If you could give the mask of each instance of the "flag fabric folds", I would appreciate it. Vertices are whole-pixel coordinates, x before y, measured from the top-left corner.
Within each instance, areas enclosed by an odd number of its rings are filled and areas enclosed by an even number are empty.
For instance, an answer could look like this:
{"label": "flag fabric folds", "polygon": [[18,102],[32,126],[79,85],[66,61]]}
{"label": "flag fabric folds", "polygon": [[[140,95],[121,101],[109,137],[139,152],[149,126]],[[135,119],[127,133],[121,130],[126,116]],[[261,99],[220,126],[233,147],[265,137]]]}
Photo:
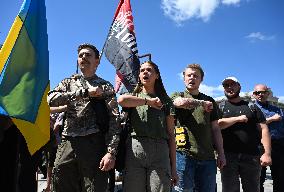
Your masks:
{"label": "flag fabric folds", "polygon": [[134,29],[133,19],[131,7],[130,0],[121,0],[117,8],[111,28],[103,50],[105,53],[107,59],[115,66],[116,70],[116,83],[115,88],[116,92],[120,93],[127,92],[132,92],[134,87],[137,83],[139,71],[140,64],[138,56],[138,52],[136,39]]}
{"label": "flag fabric folds", "polygon": [[39,149],[46,144],[49,139],[50,128],[49,119],[49,107],[47,103],[47,93],[49,90],[49,66],[47,28],[45,0],[25,0],[13,24],[0,52],[0,114],[5,115],[10,117],[21,132],[25,138],[29,150],[32,155]]}

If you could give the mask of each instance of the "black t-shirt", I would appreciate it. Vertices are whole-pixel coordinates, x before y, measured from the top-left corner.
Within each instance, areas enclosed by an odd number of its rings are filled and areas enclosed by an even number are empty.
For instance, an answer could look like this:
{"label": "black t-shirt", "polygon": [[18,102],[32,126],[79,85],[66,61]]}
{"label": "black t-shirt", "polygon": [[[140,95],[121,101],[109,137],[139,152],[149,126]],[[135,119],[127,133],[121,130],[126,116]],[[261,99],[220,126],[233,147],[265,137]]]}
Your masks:
{"label": "black t-shirt", "polygon": [[233,117],[242,115],[246,115],[249,121],[245,123],[236,123],[231,126],[227,128],[222,130],[223,142],[225,152],[242,153],[253,155],[259,155],[259,151],[260,139],[261,133],[257,126],[258,123],[265,122],[265,118],[263,114],[258,107],[254,105],[249,107],[249,103],[245,101],[241,101],[238,103],[231,103],[227,100],[222,111],[223,118]]}

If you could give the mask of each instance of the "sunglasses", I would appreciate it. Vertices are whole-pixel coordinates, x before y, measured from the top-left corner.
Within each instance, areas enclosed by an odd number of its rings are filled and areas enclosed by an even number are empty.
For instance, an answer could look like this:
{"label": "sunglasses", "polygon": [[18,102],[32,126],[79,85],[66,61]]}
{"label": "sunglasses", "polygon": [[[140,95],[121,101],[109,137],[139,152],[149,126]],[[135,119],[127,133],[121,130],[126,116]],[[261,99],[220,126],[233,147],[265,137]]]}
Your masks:
{"label": "sunglasses", "polygon": [[267,91],[254,91],[253,94],[256,95],[265,94],[269,92]]}
{"label": "sunglasses", "polygon": [[237,83],[235,82],[231,82],[233,83],[225,83],[224,82],[223,87],[226,88],[232,87],[237,85]]}

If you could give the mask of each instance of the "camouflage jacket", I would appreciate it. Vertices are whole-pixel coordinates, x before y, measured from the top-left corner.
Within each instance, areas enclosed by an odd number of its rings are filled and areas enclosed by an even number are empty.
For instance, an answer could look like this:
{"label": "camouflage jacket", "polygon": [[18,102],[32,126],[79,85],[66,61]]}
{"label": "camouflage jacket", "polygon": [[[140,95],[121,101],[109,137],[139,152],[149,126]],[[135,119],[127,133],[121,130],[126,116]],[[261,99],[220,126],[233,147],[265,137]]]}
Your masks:
{"label": "camouflage jacket", "polygon": [[114,90],[112,85],[107,81],[95,75],[89,78],[85,78],[82,76],[77,74],[72,76],[61,81],[60,84],[48,93],[48,102],[50,106],[54,107],[58,106],[67,105],[66,118],[62,135],[74,137],[79,136],[84,136],[95,133],[99,132],[99,129],[96,123],[96,115],[94,110],[91,105],[89,97],[85,95],[86,88],[83,82],[88,81],[90,85],[100,87],[103,91],[102,97],[107,102],[107,106],[109,109],[109,130],[106,136],[106,143],[108,147],[109,152],[115,153],[119,140],[119,135],[120,131],[119,126],[119,112]]}

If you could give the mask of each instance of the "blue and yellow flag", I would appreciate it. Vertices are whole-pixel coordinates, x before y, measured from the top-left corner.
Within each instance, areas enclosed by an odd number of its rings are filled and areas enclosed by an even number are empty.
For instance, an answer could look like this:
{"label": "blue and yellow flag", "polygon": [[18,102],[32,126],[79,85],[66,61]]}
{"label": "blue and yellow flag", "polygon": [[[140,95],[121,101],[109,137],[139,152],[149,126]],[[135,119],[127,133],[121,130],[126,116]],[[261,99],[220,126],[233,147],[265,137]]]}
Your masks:
{"label": "blue and yellow flag", "polygon": [[20,10],[0,51],[0,114],[5,115],[10,117],[21,132],[25,138],[30,153],[33,154],[44,145],[46,144],[49,139],[50,128],[49,119],[49,107],[47,103],[47,93],[49,89],[49,64],[48,49],[47,26],[45,4],[45,0],[25,0]]}

